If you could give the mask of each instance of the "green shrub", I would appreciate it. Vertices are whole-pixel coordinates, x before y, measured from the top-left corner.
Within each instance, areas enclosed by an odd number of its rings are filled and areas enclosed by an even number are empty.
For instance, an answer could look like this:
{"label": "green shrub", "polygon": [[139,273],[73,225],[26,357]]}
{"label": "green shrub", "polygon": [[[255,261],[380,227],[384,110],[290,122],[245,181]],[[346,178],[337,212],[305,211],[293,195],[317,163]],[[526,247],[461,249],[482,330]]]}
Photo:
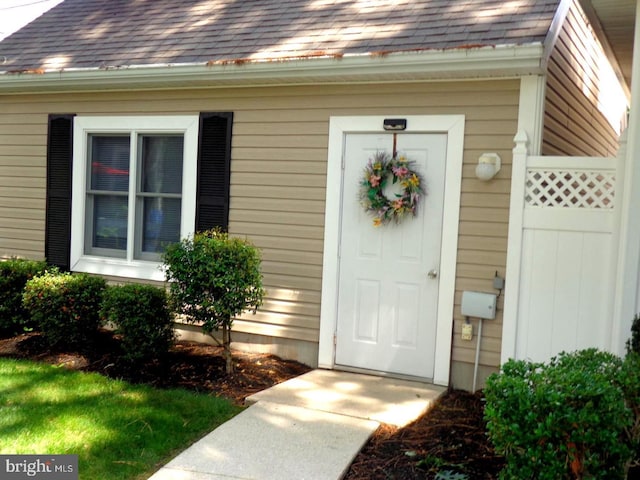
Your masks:
{"label": "green shrub", "polygon": [[640,355],[640,315],[636,314],[632,322],[631,333],[631,337],[626,343],[627,353],[634,353]]}
{"label": "green shrub", "polygon": [[109,286],[105,292],[100,313],[102,319],[115,325],[115,333],[121,335],[122,359],[129,364],[164,358],[175,341],[175,334],[173,326],[173,316],[169,308],[166,290],[149,285],[130,284]]}
{"label": "green shrub", "polygon": [[104,279],[83,274],[55,273],[47,272],[28,281],[25,287],[23,298],[23,305],[30,313],[50,348],[81,348],[90,347],[96,335],[100,325],[99,308],[106,284]]}
{"label": "green shrub", "polygon": [[627,429],[625,437],[633,453],[632,457],[628,460],[627,470],[632,466],[637,468],[640,464],[640,354],[635,352],[629,352],[625,357],[620,374],[616,379],[616,383],[622,391],[625,398],[625,402],[627,406],[633,413],[633,421],[630,427]]}
{"label": "green shrub", "polygon": [[37,275],[41,274],[47,269],[47,262],[13,258],[6,261],[0,262],[0,336],[12,336],[34,328],[34,326],[28,313],[24,308],[22,304],[22,297],[24,288],[27,281]]}
{"label": "green shrub", "polygon": [[163,257],[166,270],[166,277],[169,282],[171,303],[174,309],[192,323],[201,323],[203,332],[218,341],[212,332],[222,329],[222,345],[225,351],[228,374],[233,370],[230,346],[231,340],[230,331],[234,317],[251,308],[255,309],[261,304],[264,293],[260,268],[261,261],[259,251],[247,241],[237,238],[231,238],[224,232],[213,230],[195,234],[193,239],[185,239],[168,247]]}
{"label": "green shrub", "polygon": [[[501,474],[500,479],[529,479],[548,480],[571,479],[619,479],[624,477],[632,451],[628,434],[633,425],[633,414],[626,404],[623,390],[620,386],[627,370],[621,359],[611,354],[590,349],[572,353],[562,353],[547,364],[539,364],[513,360],[506,363],[501,373],[492,375],[487,381],[485,416],[489,435],[498,453],[505,456],[506,466]],[[635,382],[635,389],[640,385],[627,375],[629,387]]]}

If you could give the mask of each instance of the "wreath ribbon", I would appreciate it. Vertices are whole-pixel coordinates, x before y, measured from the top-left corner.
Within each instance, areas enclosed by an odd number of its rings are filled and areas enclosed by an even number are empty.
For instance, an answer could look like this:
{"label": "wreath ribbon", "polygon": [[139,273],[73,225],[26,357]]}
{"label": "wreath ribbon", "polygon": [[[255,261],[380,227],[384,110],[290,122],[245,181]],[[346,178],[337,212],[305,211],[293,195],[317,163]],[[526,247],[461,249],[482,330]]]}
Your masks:
{"label": "wreath ribbon", "polygon": [[[364,170],[364,175],[361,181],[359,195],[361,203],[366,213],[373,216],[373,223],[375,227],[392,222],[398,223],[407,216],[416,216],[420,199],[425,195],[422,176],[413,169],[414,161],[409,160],[404,156],[393,157],[385,152],[377,152],[369,161]],[[399,182],[402,188],[401,193],[395,194],[395,198],[388,198],[384,193],[384,189],[390,180],[394,184]]]}

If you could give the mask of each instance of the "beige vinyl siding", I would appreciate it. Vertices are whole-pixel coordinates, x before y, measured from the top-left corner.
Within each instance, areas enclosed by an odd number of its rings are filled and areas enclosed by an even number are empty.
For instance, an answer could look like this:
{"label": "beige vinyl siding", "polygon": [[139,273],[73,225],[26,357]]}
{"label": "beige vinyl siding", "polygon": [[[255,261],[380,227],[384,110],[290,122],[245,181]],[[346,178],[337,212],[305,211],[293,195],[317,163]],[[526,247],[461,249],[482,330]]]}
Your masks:
{"label": "beige vinyl siding", "polygon": [[[47,130],[46,117],[43,125],[41,115],[25,114],[8,115],[0,113],[0,253],[0,257],[13,255],[42,258],[44,250],[44,211],[46,136]],[[0,109],[4,112],[4,105]]]}
{"label": "beige vinyl siding", "polygon": [[[329,117],[337,115],[417,115],[462,114],[466,116],[462,203],[460,231],[453,362],[471,366],[476,343],[460,341],[459,305],[462,289],[492,291],[492,279],[496,270],[503,276],[506,256],[511,157],[518,113],[519,80],[423,83],[184,90],[167,91],[8,96],[1,97],[0,130],[0,167],[2,172],[0,196],[0,256],[19,255],[41,258],[43,254],[46,125],[48,113],[75,113],[79,115],[166,114],[194,114],[200,111],[234,111],[230,214],[230,233],[248,237],[263,251],[263,268],[269,297],[256,315],[247,314],[235,324],[238,331],[314,342],[318,341],[323,250],[324,215]],[[492,368],[499,366],[501,323],[499,318],[485,328],[481,361]],[[496,152],[502,157],[503,169],[493,182],[480,182],[475,178],[474,171],[480,153]],[[19,121],[23,128],[14,128]]]}
{"label": "beige vinyl siding", "polygon": [[[550,155],[595,156],[615,156],[618,148],[618,132],[624,125],[624,99],[620,97],[607,98],[614,92],[622,92],[618,85],[607,84],[608,79],[602,65],[607,62],[606,56],[583,12],[574,2],[569,12],[549,60],[545,104],[543,143],[543,154]],[[619,104],[620,116],[614,119],[605,117],[601,105],[606,102],[610,108],[612,102]]]}

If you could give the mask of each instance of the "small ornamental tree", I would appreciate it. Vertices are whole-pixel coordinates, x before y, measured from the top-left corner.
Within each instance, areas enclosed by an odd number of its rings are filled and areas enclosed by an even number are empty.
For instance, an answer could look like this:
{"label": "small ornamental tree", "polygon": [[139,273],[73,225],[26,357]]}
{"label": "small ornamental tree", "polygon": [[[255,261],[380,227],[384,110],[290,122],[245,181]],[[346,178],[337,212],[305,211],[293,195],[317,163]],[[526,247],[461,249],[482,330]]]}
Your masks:
{"label": "small ornamental tree", "polygon": [[[230,346],[231,342],[231,329],[234,318],[249,309],[255,310],[261,305],[264,293],[260,268],[261,262],[259,250],[247,241],[237,238],[230,238],[227,233],[217,230],[210,230],[194,234],[193,238],[184,239],[180,242],[170,245],[164,253],[163,258],[169,288],[171,305],[177,313],[182,314],[188,323],[200,323],[204,334],[210,335],[224,349],[227,373],[233,373],[233,365]],[[222,330],[222,342],[213,334]]]}

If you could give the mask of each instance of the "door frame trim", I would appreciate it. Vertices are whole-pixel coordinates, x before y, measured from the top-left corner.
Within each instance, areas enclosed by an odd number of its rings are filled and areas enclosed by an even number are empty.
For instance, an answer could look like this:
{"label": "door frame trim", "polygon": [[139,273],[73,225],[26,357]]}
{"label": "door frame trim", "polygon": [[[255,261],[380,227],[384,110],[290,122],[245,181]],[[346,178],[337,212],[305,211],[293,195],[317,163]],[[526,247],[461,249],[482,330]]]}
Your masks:
{"label": "door frame trim", "polygon": [[447,143],[443,213],[440,279],[438,298],[434,375],[433,384],[448,385],[451,362],[453,316],[457,254],[464,139],[465,115],[412,115],[390,114],[383,116],[330,116],[325,214],[323,270],[319,340],[318,367],[332,369],[335,365],[335,335],[337,324],[340,228],[343,183],[342,178],[342,166],[346,135],[350,133],[381,133],[384,118],[407,118],[407,128],[404,132],[417,133],[447,133]]}

